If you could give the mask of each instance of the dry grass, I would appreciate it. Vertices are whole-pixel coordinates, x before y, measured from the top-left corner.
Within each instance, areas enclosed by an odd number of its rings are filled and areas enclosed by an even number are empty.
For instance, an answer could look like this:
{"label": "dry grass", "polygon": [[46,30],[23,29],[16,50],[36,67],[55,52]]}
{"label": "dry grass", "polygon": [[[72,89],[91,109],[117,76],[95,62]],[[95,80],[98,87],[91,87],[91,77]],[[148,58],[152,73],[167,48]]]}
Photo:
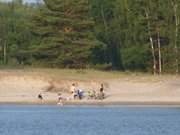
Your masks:
{"label": "dry grass", "polygon": [[169,75],[165,75],[159,76],[157,75],[155,76],[151,74],[146,73],[128,72],[110,71],[104,71],[92,70],[88,70],[64,69],[58,69],[40,68],[26,68],[24,69],[14,69],[6,70],[8,69],[2,70],[0,70],[0,75],[3,76],[9,75],[19,75],[19,76],[23,75],[36,76],[40,76],[48,78],[51,78],[55,80],[61,80],[59,79],[70,80],[78,80],[82,81],[93,80],[104,80],[117,79],[126,81],[137,82],[155,82],[164,81],[171,78],[173,79],[178,78],[180,78],[179,76]]}

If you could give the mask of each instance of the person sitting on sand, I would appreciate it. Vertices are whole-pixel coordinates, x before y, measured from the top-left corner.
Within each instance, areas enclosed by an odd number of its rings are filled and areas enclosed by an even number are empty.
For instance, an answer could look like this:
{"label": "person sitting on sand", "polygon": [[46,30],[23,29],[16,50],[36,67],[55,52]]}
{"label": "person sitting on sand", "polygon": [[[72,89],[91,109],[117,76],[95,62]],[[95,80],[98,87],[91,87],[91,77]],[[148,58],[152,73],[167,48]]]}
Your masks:
{"label": "person sitting on sand", "polygon": [[84,91],[82,89],[78,89],[77,92],[78,98],[81,100],[82,99],[84,95]]}
{"label": "person sitting on sand", "polygon": [[94,90],[90,90],[92,91],[88,91],[88,99],[96,99],[96,91]]}
{"label": "person sitting on sand", "polygon": [[43,100],[43,97],[41,93],[39,94],[38,95],[38,99]]}

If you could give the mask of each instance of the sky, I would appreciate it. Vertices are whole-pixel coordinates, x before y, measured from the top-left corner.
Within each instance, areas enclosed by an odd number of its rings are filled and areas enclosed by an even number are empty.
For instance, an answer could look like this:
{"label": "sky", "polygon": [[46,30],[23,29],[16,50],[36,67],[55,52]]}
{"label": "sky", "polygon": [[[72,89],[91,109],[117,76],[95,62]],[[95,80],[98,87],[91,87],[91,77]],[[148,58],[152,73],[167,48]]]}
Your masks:
{"label": "sky", "polygon": [[41,0],[24,0],[25,2],[29,2],[29,3],[43,1]]}
{"label": "sky", "polygon": [[[41,0],[24,0],[24,2],[33,3],[37,2],[38,1],[43,1]],[[0,1],[4,1],[8,2],[9,1],[13,1],[11,0],[0,0]]]}

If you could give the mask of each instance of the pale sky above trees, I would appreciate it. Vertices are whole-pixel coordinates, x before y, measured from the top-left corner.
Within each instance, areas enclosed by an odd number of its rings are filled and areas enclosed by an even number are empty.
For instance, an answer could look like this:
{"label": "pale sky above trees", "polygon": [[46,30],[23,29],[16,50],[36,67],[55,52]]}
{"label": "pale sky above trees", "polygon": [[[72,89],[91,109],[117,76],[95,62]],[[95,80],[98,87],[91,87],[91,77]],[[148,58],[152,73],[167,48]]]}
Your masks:
{"label": "pale sky above trees", "polygon": [[[23,0],[26,2],[30,2],[31,3],[32,2],[36,2],[41,1],[43,0]],[[9,1],[13,1],[11,0],[0,0],[0,1],[4,1],[8,2]]]}

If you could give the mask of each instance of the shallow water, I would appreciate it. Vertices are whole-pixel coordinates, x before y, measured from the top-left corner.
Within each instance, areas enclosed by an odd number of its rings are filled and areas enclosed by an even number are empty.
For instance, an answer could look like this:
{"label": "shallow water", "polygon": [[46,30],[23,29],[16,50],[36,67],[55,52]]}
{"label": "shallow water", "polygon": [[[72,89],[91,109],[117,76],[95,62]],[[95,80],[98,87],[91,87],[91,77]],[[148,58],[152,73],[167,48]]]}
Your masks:
{"label": "shallow water", "polygon": [[47,106],[12,106],[0,105],[0,135],[180,135],[180,108],[146,108],[138,107],[140,108],[120,107],[69,107]]}

